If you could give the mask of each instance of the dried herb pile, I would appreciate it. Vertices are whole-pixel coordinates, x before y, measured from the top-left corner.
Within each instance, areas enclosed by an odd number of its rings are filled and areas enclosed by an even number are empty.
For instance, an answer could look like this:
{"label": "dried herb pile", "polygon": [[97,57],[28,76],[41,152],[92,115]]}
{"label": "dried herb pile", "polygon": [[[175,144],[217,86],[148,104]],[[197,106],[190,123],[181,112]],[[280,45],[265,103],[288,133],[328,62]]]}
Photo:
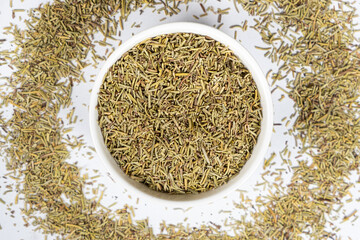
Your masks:
{"label": "dried herb pile", "polygon": [[[101,208],[99,201],[85,199],[82,189],[85,183],[75,165],[66,162],[69,152],[66,146],[77,146],[78,142],[68,142],[65,137],[66,129],[58,115],[59,109],[71,103],[70,95],[73,84],[80,80],[85,57],[92,49],[91,34],[99,31],[110,38],[119,24],[113,16],[116,12],[120,13],[124,22],[129,14],[140,7],[153,7],[169,15],[180,13],[179,5],[190,1],[148,1],[56,0],[52,3],[39,6],[30,17],[25,31],[13,26],[9,31],[15,38],[16,51],[0,53],[5,60],[17,69],[8,80],[6,86],[12,88],[11,94],[2,89],[3,104],[15,107],[11,120],[2,119],[3,147],[8,159],[7,167],[12,173],[12,177],[19,179],[20,196],[26,202],[23,211],[26,220],[45,233],[60,234],[70,239],[179,239],[183,238],[198,239],[232,239],[223,232],[216,232],[210,225],[198,230],[164,226],[167,234],[154,236],[146,221],[133,223],[126,209],[110,212]],[[242,10],[239,4],[252,15],[258,16],[258,22],[254,27],[261,35],[264,42],[269,44],[268,56],[274,61],[283,64],[279,72],[272,75],[274,81],[284,81],[288,76],[289,94],[294,100],[297,116],[292,133],[299,142],[304,152],[311,156],[312,161],[298,161],[298,166],[292,167],[294,174],[291,184],[285,189],[280,189],[255,203],[256,211],[252,212],[253,221],[248,222],[241,219],[234,223],[234,228],[242,230],[239,237],[246,239],[299,239],[310,236],[319,239],[336,237],[336,233],[324,228],[327,216],[333,211],[334,204],[341,204],[341,200],[348,192],[351,185],[347,179],[352,170],[358,169],[359,159],[359,62],[359,45],[354,43],[354,32],[353,19],[355,15],[351,5],[342,1],[306,0],[268,1],[235,1],[236,9]],[[71,201],[67,204],[60,195],[64,195]],[[279,31],[272,29],[273,24],[280,26]],[[43,213],[42,217],[38,217],[37,213]]]}
{"label": "dried herb pile", "polygon": [[[32,16],[26,23],[29,28],[22,30],[15,27],[11,30],[18,48],[9,55],[11,63],[17,69],[8,80],[8,85],[14,90],[3,98],[4,104],[10,104],[14,106],[14,111],[11,119],[1,125],[7,133],[5,140],[10,144],[5,150],[9,159],[8,170],[14,170],[14,177],[22,177],[20,192],[25,202],[23,213],[28,217],[26,221],[47,233],[53,233],[60,234],[72,239],[91,239],[98,238],[109,239],[113,237],[128,236],[129,240],[135,235],[147,238],[150,233],[145,221],[136,225],[132,225],[127,213],[119,210],[119,220],[114,220],[105,212],[101,210],[99,202],[86,199],[83,192],[84,181],[79,174],[79,170],[76,166],[65,161],[69,155],[68,146],[74,146],[72,142],[67,142],[65,135],[67,130],[58,117],[59,109],[70,104],[70,95],[73,83],[80,81],[80,71],[85,63],[82,62],[93,46],[90,37],[93,32],[102,31],[111,24],[103,20],[111,18],[111,14],[120,7],[124,17],[130,12],[130,4],[102,1],[54,1],[54,3],[41,6],[33,11]],[[69,199],[71,204],[66,203],[62,195]],[[136,7],[138,3],[132,2],[131,7]],[[38,213],[42,213],[44,217],[37,217]]]}
{"label": "dried herb pile", "polygon": [[225,184],[230,178],[239,172],[250,156],[260,131],[261,111],[260,100],[256,85],[250,73],[230,49],[208,37],[187,33],[163,35],[146,40],[131,49],[118,60],[109,70],[100,89],[98,101],[99,124],[107,147],[121,169],[135,180],[144,184],[155,190],[170,193],[194,193],[203,192]]}
{"label": "dried herb pile", "polygon": [[[301,236],[309,235],[317,239],[333,238],[336,234],[325,229],[326,217],[333,209],[334,204],[342,204],[341,199],[348,194],[351,184],[348,180],[351,171],[358,169],[359,165],[360,127],[359,123],[360,63],[360,49],[354,38],[355,28],[352,21],[355,11],[350,4],[343,1],[313,1],[279,1],[269,4],[264,1],[259,1],[250,3],[243,1],[242,6],[251,14],[261,16],[254,27],[261,35],[264,42],[271,46],[266,54],[276,62],[282,62],[279,72],[273,74],[273,81],[283,80],[288,76],[294,76],[288,79],[289,96],[294,100],[297,116],[292,130],[290,131],[301,145],[301,152],[311,156],[312,161],[298,160],[298,166],[292,167],[293,173],[292,182],[282,194],[280,190],[272,195],[266,203],[266,211],[254,213],[256,232],[251,227],[246,234],[257,238],[295,239]],[[280,26],[280,31],[271,31],[271,26],[274,22]],[[278,10],[273,13],[267,12],[268,6]],[[300,33],[301,37],[296,37],[295,33]]]}

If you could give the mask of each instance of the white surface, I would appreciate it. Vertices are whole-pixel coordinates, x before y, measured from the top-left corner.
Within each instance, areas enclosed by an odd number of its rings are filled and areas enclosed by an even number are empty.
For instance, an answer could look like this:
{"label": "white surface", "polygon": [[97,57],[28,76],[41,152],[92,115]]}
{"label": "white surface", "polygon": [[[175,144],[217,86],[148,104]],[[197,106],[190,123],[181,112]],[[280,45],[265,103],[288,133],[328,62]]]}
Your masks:
{"label": "white surface", "polygon": [[[90,102],[89,116],[90,130],[96,151],[107,168],[115,181],[129,190],[131,194],[145,200],[150,204],[155,203],[170,207],[186,208],[206,204],[228,195],[244,185],[246,181],[256,170],[263,162],[267,149],[269,145],[273,126],[273,109],[270,90],[264,75],[262,71],[254,59],[240,43],[217,29],[202,24],[185,22],[172,23],[162,24],[143,31],[130,38],[114,51],[110,57],[106,60],[99,73],[93,87]],[[261,131],[251,156],[239,173],[226,184],[213,190],[198,194],[172,195],[155,191],[142,184],[135,181],[125,174],[118,166],[108,150],[103,140],[101,130],[98,124],[98,113],[96,109],[98,102],[98,93],[109,68],[125,53],[136,45],[145,40],[159,35],[176,33],[179,32],[193,33],[208,36],[230,48],[251,73],[257,86],[260,95],[263,118],[261,124]]]}
{"label": "white surface", "polygon": [[[135,195],[130,196],[123,187],[113,182],[107,175],[107,171],[102,165],[99,158],[94,154],[94,158],[90,159],[86,153],[91,150],[84,148],[78,152],[72,152],[71,161],[77,161],[83,173],[88,172],[92,176],[98,174],[102,175],[97,180],[107,188],[103,203],[106,207],[115,201],[119,203],[113,209],[122,207],[127,204],[135,208],[135,219],[148,219],[155,232],[159,232],[159,224],[163,221],[174,224],[181,223],[194,227],[211,222],[224,226],[226,221],[230,222],[234,219],[239,219],[246,213],[234,208],[233,202],[241,202],[241,194],[246,199],[254,200],[259,196],[267,194],[267,188],[262,185],[256,186],[257,183],[265,182],[260,175],[265,171],[261,168],[257,168],[255,173],[247,180],[247,184],[240,189],[248,192],[234,192],[226,198],[220,199],[213,203],[200,206],[185,211],[180,209],[176,210],[170,209],[156,203],[150,204],[143,199],[139,199],[139,204]],[[16,193],[3,194],[7,185],[12,185],[14,180],[2,178],[5,173],[5,159],[1,158],[0,163],[0,197],[6,201],[6,205],[0,204],[0,224],[2,228],[0,232],[0,239],[14,240],[23,239],[44,239],[44,236],[25,227],[21,213],[22,201],[17,205],[13,205]],[[74,88],[73,97],[75,112],[83,121],[73,125],[75,131],[71,133],[75,136],[84,135],[83,139],[89,146],[93,146],[89,130],[89,116],[87,104],[90,98],[89,90],[93,87],[90,75],[97,74],[99,69],[88,67],[84,73],[87,83],[82,83]],[[242,44],[256,60],[264,73],[271,69],[277,70],[276,66],[263,56],[265,52],[255,49],[255,45],[264,46],[258,33],[250,28],[245,33],[238,29],[238,38]],[[163,16],[152,13],[149,8],[141,16],[139,11],[130,16],[128,22],[124,23],[125,29],[121,37],[124,42],[133,34],[157,25]],[[254,23],[253,18],[248,16],[244,11],[236,12],[233,7],[232,1],[209,1],[205,6],[212,5],[216,8],[232,8],[229,15],[222,15],[224,25],[220,30],[233,37],[234,30],[228,27],[234,24],[242,24],[246,19],[250,24]],[[203,13],[198,3],[192,3],[188,12],[183,11],[178,15],[172,17],[163,22],[177,22],[182,21],[202,23],[211,26],[217,24],[217,16],[210,14],[206,17],[195,20],[192,14],[199,15]],[[277,153],[283,149],[288,140],[289,150],[293,151],[292,157],[297,155],[293,138],[284,134],[287,130],[283,121],[282,126],[276,126],[271,141],[271,147],[266,154],[268,158],[273,151]],[[293,102],[286,97],[282,102],[277,101],[283,93],[276,90],[271,96],[274,103],[274,123],[281,123],[281,119],[293,113]],[[25,24],[19,20],[19,16],[26,20],[26,13],[16,13],[16,18],[12,19],[12,15],[8,0],[0,0],[0,39],[7,37],[2,35],[2,28],[11,22],[15,22],[21,27]],[[338,235],[345,239],[349,237],[357,240],[360,227],[360,221],[351,222],[351,220],[342,224],[341,220],[333,222],[340,228]],[[14,0],[14,9],[36,7],[41,3],[47,1],[37,0],[25,0],[23,4],[18,0]],[[268,168],[275,173],[277,168],[289,169],[279,156],[272,161],[276,164]],[[348,214],[360,204],[355,201],[346,205],[344,214]],[[11,69],[6,66],[0,66],[0,73],[4,76],[11,74]],[[352,190],[353,198],[357,200],[360,196],[358,183]],[[283,175],[285,180],[284,185],[288,182],[291,175],[291,170],[287,170]],[[142,22],[141,28],[129,28],[134,21],[138,23]],[[283,81],[278,84],[285,88],[286,83]],[[353,183],[358,179],[358,175],[354,174]],[[4,44],[1,48],[8,48],[11,44]],[[106,51],[101,47],[97,47],[98,51]],[[271,182],[276,176],[266,179]],[[360,10],[360,2],[355,4]],[[69,109],[63,111],[64,117]],[[13,209],[15,217],[10,216]],[[251,210],[246,211],[247,215]],[[93,172],[98,169],[98,173]]]}

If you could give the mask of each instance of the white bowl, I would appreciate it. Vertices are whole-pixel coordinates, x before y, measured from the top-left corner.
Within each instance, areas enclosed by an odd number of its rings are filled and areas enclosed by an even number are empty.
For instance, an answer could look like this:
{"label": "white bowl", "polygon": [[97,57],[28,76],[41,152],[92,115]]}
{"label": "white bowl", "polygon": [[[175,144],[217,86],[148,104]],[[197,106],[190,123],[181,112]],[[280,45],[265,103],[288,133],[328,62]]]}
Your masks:
{"label": "white bowl", "polygon": [[[273,109],[270,90],[268,84],[262,71],[254,59],[240,43],[217,29],[201,24],[186,22],[178,22],[160,25],[146,30],[137,34],[124,43],[118,48],[114,52],[105,62],[98,75],[91,94],[89,114],[90,116],[90,129],[95,148],[103,163],[106,167],[115,181],[135,196],[146,200],[149,204],[156,202],[171,207],[180,207],[185,208],[200,204],[205,204],[216,200],[229,194],[242,186],[245,182],[255,171],[259,165],[263,163],[264,156],[269,145],[272,132],[273,122]],[[251,156],[238,174],[233,177],[229,182],[213,190],[197,194],[173,195],[152,190],[145,185],[137,182],[124,173],[117,164],[109,152],[103,140],[103,137],[98,122],[98,113],[96,108],[98,101],[98,93],[104,78],[110,67],[125,53],[140,42],[158,35],[176,33],[178,32],[193,33],[208,36],[230,48],[246,67],[250,71],[259,91],[263,116],[261,124],[261,130],[256,144],[252,152]]]}

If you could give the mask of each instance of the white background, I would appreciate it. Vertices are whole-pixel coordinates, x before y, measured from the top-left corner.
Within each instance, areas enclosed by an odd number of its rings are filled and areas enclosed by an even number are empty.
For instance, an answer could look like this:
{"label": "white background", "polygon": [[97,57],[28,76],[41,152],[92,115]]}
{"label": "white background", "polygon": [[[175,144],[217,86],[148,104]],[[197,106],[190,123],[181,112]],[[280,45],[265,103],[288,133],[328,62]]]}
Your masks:
{"label": "white background", "polygon": [[[211,222],[221,225],[225,229],[229,230],[224,223],[231,223],[233,219],[239,219],[246,213],[235,208],[233,202],[241,203],[241,192],[237,191],[225,198],[204,206],[198,206],[186,211],[179,209],[173,209],[154,203],[148,203],[141,200],[137,201],[137,196],[130,193],[117,184],[111,181],[96,154],[92,154],[95,158],[89,159],[88,153],[92,151],[85,146],[81,151],[73,151],[71,161],[77,161],[83,173],[88,172],[90,176],[101,175],[96,181],[106,186],[105,196],[102,202],[104,206],[108,206],[114,202],[118,204],[112,209],[121,208],[126,204],[135,208],[135,219],[148,219],[155,232],[159,232],[159,225],[162,221],[175,224],[181,223],[192,227]],[[8,184],[14,184],[13,180],[4,178],[5,170],[5,162],[2,149],[0,156],[0,198],[5,200],[6,204],[0,203],[0,224],[2,228],[0,232],[0,239],[44,239],[44,235],[33,231],[31,227],[24,227],[21,212],[22,203],[20,200],[18,205],[12,205],[16,196],[15,192],[3,194]],[[76,113],[82,121],[72,125],[75,130],[71,133],[76,136],[84,135],[86,146],[92,146],[88,122],[88,106],[92,84],[90,75],[97,74],[97,69],[90,67],[85,69],[84,76],[88,83],[82,83],[74,88],[72,97]],[[271,69],[275,71],[277,67],[268,59],[263,57],[264,51],[255,49],[255,45],[264,46],[256,30],[249,28],[245,33],[238,29],[237,35],[242,44],[256,59],[265,74]],[[125,24],[125,29],[122,33],[121,40],[126,41],[132,34],[159,24],[159,20],[164,16],[153,13],[148,8],[141,16],[138,12],[131,15]],[[239,7],[240,13],[236,12],[231,1],[209,1],[205,6],[213,5],[215,9],[231,7],[230,15],[222,15],[222,21],[224,25],[221,30],[233,37],[235,28],[230,30],[229,26],[236,24],[242,25],[244,21],[248,20],[250,27],[253,22],[251,17]],[[340,211],[340,219],[333,222],[340,228],[338,235],[345,239],[349,237],[356,240],[360,231],[360,220],[351,222],[359,213],[348,221],[341,224],[342,216],[350,214],[359,204],[358,200],[347,203],[345,208]],[[194,14],[198,16],[203,13],[198,3],[191,3],[188,12],[184,11],[174,17],[169,17],[161,23],[182,21],[197,22],[212,26],[217,23],[217,15],[211,14],[198,20],[193,17]],[[3,27],[9,26],[10,22],[24,26],[23,20],[27,18],[27,13],[16,13],[12,20],[12,11],[8,0],[1,0],[0,7],[0,39],[9,38],[3,34]],[[296,155],[293,138],[286,135],[285,121],[281,126],[275,126],[275,132],[272,137],[271,146],[268,151],[267,158],[273,152],[277,153],[285,148],[285,142],[288,141],[289,150],[293,151],[292,156]],[[281,123],[281,119],[293,113],[293,102],[286,97],[283,101],[277,101],[283,93],[279,91],[275,91],[272,96],[274,104],[274,123]],[[242,193],[245,198],[254,199],[259,196],[266,193],[262,186],[256,187],[257,183],[263,182],[260,174],[264,172],[262,165],[242,189],[248,191]],[[22,3],[18,0],[13,0],[13,9],[29,9],[36,6],[45,1],[37,0],[26,0]],[[288,169],[279,156],[273,160],[274,164],[269,170],[275,171],[276,167]],[[7,76],[11,75],[11,69],[6,66],[0,66],[0,76]],[[354,199],[360,199],[359,183],[351,191]],[[0,46],[0,50],[11,48],[11,44],[7,43]],[[130,28],[133,23],[141,24],[141,28]],[[291,175],[291,171],[284,177],[286,183]],[[285,87],[285,80],[278,84]],[[98,52],[104,51],[104,48],[98,48]],[[360,3],[356,3],[358,9],[360,9]],[[64,117],[68,110],[64,110]],[[359,178],[354,175],[354,179]],[[14,209],[14,214],[10,213]],[[18,19],[21,15],[22,20]],[[101,67],[102,63],[97,66]]]}

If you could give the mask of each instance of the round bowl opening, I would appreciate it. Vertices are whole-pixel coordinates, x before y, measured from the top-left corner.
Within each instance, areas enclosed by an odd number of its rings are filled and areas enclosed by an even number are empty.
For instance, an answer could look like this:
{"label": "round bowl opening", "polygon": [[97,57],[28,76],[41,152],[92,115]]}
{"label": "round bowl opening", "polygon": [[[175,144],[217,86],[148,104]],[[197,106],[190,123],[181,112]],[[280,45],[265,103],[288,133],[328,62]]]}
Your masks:
{"label": "round bowl opening", "polygon": [[[201,24],[185,22],[179,22],[160,25],[146,30],[137,34],[124,43],[118,48],[114,52],[105,62],[98,75],[93,88],[90,101],[89,115],[90,119],[90,131],[97,153],[115,181],[123,186],[136,196],[143,199],[144,197],[149,202],[153,201],[164,204],[168,206],[185,207],[208,203],[225,196],[242,186],[245,182],[255,171],[262,162],[270,142],[273,124],[273,109],[270,90],[264,75],[262,71],[254,59],[241,44],[234,39],[222,32],[214,28]],[[253,149],[250,157],[238,174],[231,178],[229,182],[212,190],[197,194],[191,194],[175,195],[156,191],[151,189],[145,185],[132,179],[122,171],[113,158],[105,145],[101,131],[98,125],[98,113],[96,108],[98,101],[98,94],[104,78],[110,68],[122,55],[142,41],[160,35],[173,33],[192,33],[207,36],[221,43],[231,49],[251,74],[259,92],[262,111],[261,129],[256,144]]]}

